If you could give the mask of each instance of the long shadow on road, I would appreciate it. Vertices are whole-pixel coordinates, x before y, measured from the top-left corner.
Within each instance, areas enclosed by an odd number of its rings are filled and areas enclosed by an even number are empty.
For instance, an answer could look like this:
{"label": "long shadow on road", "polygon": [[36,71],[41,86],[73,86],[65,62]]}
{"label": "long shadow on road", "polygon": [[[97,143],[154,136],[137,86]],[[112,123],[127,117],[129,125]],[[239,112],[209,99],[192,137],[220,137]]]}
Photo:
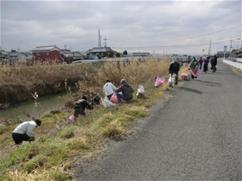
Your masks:
{"label": "long shadow on road", "polygon": [[203,94],[203,92],[195,89],[185,87],[181,87],[178,89],[187,91],[198,94]]}
{"label": "long shadow on road", "polygon": [[205,84],[209,86],[216,87],[220,87],[223,85],[221,83],[217,82],[209,81],[201,80],[197,80],[195,81],[200,82]]}

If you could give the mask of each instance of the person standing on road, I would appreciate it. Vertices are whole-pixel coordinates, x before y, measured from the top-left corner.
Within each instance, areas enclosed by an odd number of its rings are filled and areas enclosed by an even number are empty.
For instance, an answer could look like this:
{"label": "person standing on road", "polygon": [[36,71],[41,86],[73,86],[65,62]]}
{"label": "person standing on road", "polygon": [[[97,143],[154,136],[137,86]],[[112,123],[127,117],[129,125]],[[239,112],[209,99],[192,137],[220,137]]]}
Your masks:
{"label": "person standing on road", "polygon": [[34,141],[35,139],[33,132],[34,128],[35,128],[41,125],[41,120],[33,118],[31,121],[26,121],[20,124],[14,129],[12,133],[12,137],[16,145],[20,145],[23,141]]}
{"label": "person standing on road", "polygon": [[117,89],[116,86],[113,85],[110,80],[107,80],[103,87],[103,92],[106,97],[110,100],[110,99]]}
{"label": "person standing on road", "polygon": [[178,83],[178,75],[180,68],[180,64],[176,61],[174,61],[170,64],[169,69],[169,74],[172,76],[174,73],[176,77],[175,78],[175,85],[179,84]]}
{"label": "person standing on road", "polygon": [[210,57],[208,57],[210,56],[206,57],[204,61],[203,72],[205,72],[205,74],[208,70],[208,66]]}
{"label": "person standing on road", "polygon": [[200,57],[198,62],[199,64],[199,69],[201,70],[202,69],[203,61],[203,57]]}
{"label": "person standing on road", "polygon": [[210,61],[211,65],[211,70],[214,72],[216,72],[217,68],[216,69],[217,61],[217,56],[216,55],[213,57],[212,58]]}

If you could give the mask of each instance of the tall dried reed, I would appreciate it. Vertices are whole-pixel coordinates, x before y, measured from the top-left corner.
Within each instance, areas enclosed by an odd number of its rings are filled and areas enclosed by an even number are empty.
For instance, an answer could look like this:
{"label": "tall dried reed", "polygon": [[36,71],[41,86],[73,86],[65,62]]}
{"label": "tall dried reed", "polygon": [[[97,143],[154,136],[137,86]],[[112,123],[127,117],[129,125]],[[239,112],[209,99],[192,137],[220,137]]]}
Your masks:
{"label": "tall dried reed", "polygon": [[168,71],[169,61],[167,60],[158,61],[155,59],[149,59],[145,61],[141,61],[119,62],[105,62],[98,70],[94,77],[93,77],[87,81],[80,81],[79,83],[81,92],[91,92],[93,91],[101,93],[102,89],[102,85],[108,80],[112,81],[115,85],[118,85],[121,79],[124,78],[128,81],[131,85],[136,86],[139,84],[143,84],[152,79],[152,80],[157,76],[166,76]]}

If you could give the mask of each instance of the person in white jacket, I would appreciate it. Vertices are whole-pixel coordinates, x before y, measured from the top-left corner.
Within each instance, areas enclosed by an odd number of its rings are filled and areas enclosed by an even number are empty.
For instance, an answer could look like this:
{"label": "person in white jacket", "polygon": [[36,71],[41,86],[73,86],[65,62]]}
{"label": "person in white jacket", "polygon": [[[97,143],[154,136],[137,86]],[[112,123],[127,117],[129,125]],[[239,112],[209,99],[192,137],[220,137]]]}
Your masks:
{"label": "person in white jacket", "polygon": [[20,124],[14,129],[12,133],[12,137],[16,145],[18,145],[22,143],[24,141],[34,141],[35,139],[33,131],[35,128],[41,125],[41,120],[37,119],[33,119],[30,121],[26,121]]}
{"label": "person in white jacket", "polygon": [[103,87],[103,91],[105,96],[107,96],[110,101],[111,96],[114,94],[117,89],[111,82],[110,80],[107,80]]}

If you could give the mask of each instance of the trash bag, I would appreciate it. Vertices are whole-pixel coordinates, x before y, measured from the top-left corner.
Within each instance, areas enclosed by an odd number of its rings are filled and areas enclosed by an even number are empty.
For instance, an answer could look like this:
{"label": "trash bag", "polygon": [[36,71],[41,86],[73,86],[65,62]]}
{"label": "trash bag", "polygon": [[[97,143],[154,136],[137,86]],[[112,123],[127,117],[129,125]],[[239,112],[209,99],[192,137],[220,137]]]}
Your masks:
{"label": "trash bag", "polygon": [[141,93],[144,94],[145,93],[144,86],[143,85],[139,85],[137,91],[137,93]]}
{"label": "trash bag", "polygon": [[115,94],[113,94],[110,99],[111,102],[117,104],[119,102],[118,99],[117,95]]}
{"label": "trash bag", "polygon": [[102,105],[106,108],[116,105],[110,101],[107,97],[104,97],[102,100]]}
{"label": "trash bag", "polygon": [[156,79],[154,85],[156,87],[158,87],[162,85],[165,81],[163,77],[156,77]]}
{"label": "trash bag", "polygon": [[177,75],[173,74],[174,75],[169,74],[169,76],[168,83],[170,87],[174,87],[175,81],[175,76]]}
{"label": "trash bag", "polygon": [[145,97],[145,93],[144,86],[143,85],[139,85],[137,91],[136,95],[138,99],[139,98],[144,98]]}

